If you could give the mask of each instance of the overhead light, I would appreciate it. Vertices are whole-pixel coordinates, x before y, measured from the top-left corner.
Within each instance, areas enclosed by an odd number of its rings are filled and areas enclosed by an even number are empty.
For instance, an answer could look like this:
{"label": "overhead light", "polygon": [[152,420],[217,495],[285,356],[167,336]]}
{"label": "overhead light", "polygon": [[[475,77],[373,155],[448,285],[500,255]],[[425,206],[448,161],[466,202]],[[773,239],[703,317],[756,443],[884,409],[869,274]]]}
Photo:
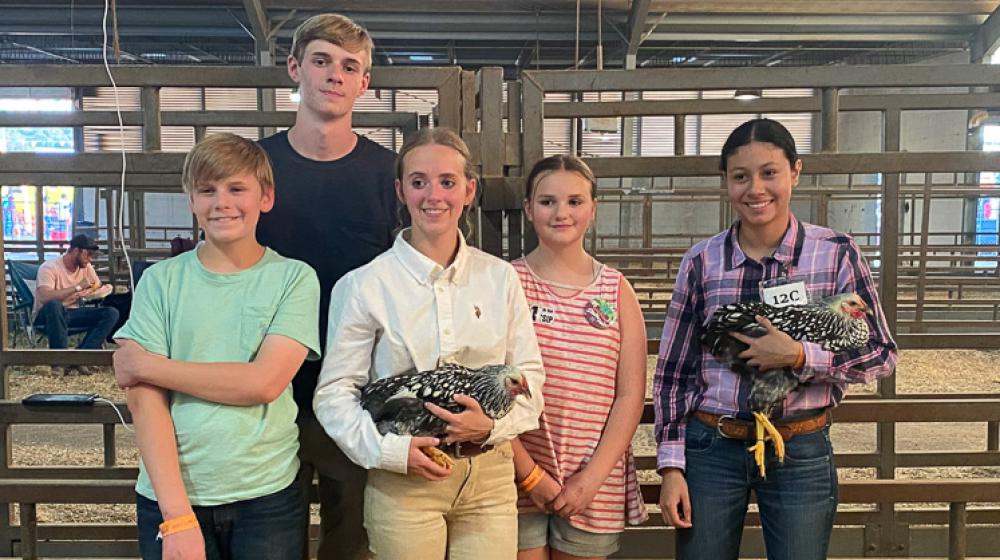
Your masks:
{"label": "overhead light", "polygon": [[408,60],[418,62],[430,62],[434,60],[433,55],[409,55]]}
{"label": "overhead light", "polygon": [[742,88],[744,89],[737,89],[734,94],[734,99],[741,100],[752,100],[761,98],[762,94],[761,89]]}

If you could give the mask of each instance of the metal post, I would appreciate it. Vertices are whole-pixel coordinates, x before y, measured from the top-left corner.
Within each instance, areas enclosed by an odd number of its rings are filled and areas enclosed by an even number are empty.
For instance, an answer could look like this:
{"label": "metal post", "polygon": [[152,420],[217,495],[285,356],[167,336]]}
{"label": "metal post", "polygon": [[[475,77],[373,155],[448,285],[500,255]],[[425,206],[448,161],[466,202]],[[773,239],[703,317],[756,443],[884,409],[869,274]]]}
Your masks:
{"label": "metal post", "polygon": [[[503,131],[503,107],[502,103],[503,69],[498,67],[481,68],[478,74],[479,101],[481,120],[479,151],[479,158],[481,162],[482,192],[481,200],[486,202],[482,215],[482,249],[497,256],[502,256],[503,243],[502,234],[503,212],[509,209],[516,209],[516,195],[506,192],[507,185],[503,178],[503,166],[505,157],[505,145]],[[469,96],[463,96],[462,102],[467,114],[473,115],[463,127],[469,133],[475,132],[475,87]]]}
{"label": "metal post", "polygon": [[822,138],[821,151],[826,152],[838,152],[838,130],[839,108],[839,92],[838,88],[828,87],[822,89]]}
{"label": "metal post", "polygon": [[[883,174],[881,226],[879,238],[880,254],[880,291],[885,317],[891,333],[897,333],[897,292],[899,209],[899,186],[900,176],[897,172]],[[894,479],[896,466],[895,447],[895,425],[891,422],[879,422],[877,426],[877,450],[879,457],[876,475],[882,479]],[[877,541],[878,554],[889,554],[895,549],[896,515],[893,502],[878,502],[878,522],[881,527]],[[885,110],[884,139],[884,152],[894,152],[899,150],[900,140],[900,111],[896,109]],[[879,392],[884,399],[895,396],[894,376],[889,376],[879,381]]]}
{"label": "metal post", "polygon": [[930,219],[930,210],[932,199],[931,184],[933,176],[929,173],[924,177],[925,182],[923,192],[918,270],[916,297],[916,307],[914,321],[913,332],[927,332],[923,322],[926,292],[926,283],[927,265],[929,257],[928,252]]}
{"label": "metal post", "polygon": [[680,114],[674,116],[674,155],[685,155],[686,127],[686,115]]}
{"label": "metal post", "polygon": [[[522,76],[522,105],[523,127],[522,169],[527,170],[543,157],[544,125],[543,91],[540,86],[528,72]],[[523,253],[527,253],[538,244],[533,229],[528,228],[523,231],[522,241],[523,245]],[[516,249],[514,244],[515,235],[521,231],[521,221],[511,219],[509,223],[509,236],[511,241],[510,252],[512,259],[520,248]]]}
{"label": "metal post", "polygon": [[142,113],[142,143],[144,152],[157,152],[161,150],[162,123],[160,111],[160,88],[157,86],[146,86],[141,89],[140,97],[140,101]]}
{"label": "metal post", "polygon": [[437,87],[438,99],[438,111],[439,125],[451,128],[455,130],[460,130],[461,122],[461,70],[455,67],[455,72],[447,76]]}
{"label": "metal post", "polygon": [[[6,296],[0,299],[0,384],[0,398],[5,399],[9,398],[9,383],[7,367],[4,361],[4,353],[10,346],[9,332],[8,328]],[[13,555],[14,534],[11,524],[13,504],[3,504],[0,508],[0,553],[7,555]],[[12,431],[9,424],[4,424],[0,429],[0,450],[3,454],[4,466],[5,470],[10,467],[12,460]],[[0,235],[0,255],[6,264],[3,235]],[[0,285],[3,289],[3,294],[7,293],[6,288],[5,273],[0,273]]]}
{"label": "metal post", "polygon": [[967,544],[966,525],[966,503],[962,502],[954,502],[949,504],[948,560],[964,560],[966,557]]}
{"label": "metal post", "polygon": [[20,509],[21,555],[23,559],[30,560],[38,559],[38,551],[37,547],[38,543],[36,505],[32,503],[20,503]]}
{"label": "metal post", "polygon": [[116,464],[116,441],[115,436],[117,424],[113,423],[109,424],[103,424],[103,443],[104,467],[114,467]]}
{"label": "metal post", "polygon": [[[886,320],[891,333],[897,334],[898,299],[897,288],[899,213],[899,173],[887,173],[883,175],[882,202],[882,215],[880,233],[880,296]],[[900,111],[896,109],[885,110],[884,152],[898,152],[900,144]],[[893,376],[889,376],[880,381],[881,397],[895,396],[895,385]]]}

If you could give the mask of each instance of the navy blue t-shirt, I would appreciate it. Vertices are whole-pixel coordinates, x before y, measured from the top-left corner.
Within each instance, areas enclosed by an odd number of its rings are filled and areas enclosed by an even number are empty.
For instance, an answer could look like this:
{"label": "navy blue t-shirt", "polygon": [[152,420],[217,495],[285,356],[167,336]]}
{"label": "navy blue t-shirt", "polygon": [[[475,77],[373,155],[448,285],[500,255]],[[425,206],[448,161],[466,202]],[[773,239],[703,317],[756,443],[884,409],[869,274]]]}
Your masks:
{"label": "navy blue t-shirt", "polygon": [[[362,136],[349,154],[337,160],[324,162],[307,159],[296,152],[288,142],[287,131],[282,131],[259,142],[271,158],[275,181],[275,204],[271,211],[261,215],[257,230],[258,241],[284,256],[306,262],[316,270],[320,284],[320,341],[325,347],[330,295],[333,285],[347,272],[365,264],[390,247],[393,241],[392,234],[397,225],[396,200],[394,189],[395,153]],[[321,362],[305,362],[293,380],[293,389],[300,417],[313,417],[312,402]]]}

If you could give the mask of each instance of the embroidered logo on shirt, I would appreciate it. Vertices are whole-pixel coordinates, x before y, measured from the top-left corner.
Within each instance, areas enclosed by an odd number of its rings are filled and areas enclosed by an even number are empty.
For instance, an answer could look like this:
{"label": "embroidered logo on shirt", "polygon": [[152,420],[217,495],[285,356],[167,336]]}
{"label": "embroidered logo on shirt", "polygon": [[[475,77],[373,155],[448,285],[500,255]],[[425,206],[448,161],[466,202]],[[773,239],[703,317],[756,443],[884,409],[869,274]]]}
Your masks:
{"label": "embroidered logo on shirt", "polygon": [[555,320],[555,312],[553,308],[542,307],[535,305],[531,305],[532,320],[533,322],[547,324],[552,324]]}
{"label": "embroidered logo on shirt", "polygon": [[477,319],[480,318],[482,313],[480,308],[478,305],[474,305],[474,312]]}

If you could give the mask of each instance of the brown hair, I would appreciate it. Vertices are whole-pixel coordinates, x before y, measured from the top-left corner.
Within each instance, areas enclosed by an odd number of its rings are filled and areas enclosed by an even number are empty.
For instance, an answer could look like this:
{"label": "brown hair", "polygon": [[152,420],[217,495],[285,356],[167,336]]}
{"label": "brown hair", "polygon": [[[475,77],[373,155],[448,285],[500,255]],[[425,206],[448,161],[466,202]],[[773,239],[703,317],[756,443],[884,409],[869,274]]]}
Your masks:
{"label": "brown hair", "polygon": [[324,40],[352,52],[365,52],[364,69],[365,73],[370,72],[372,65],[372,56],[374,45],[371,37],[367,30],[349,18],[339,14],[326,13],[313,16],[302,23],[295,31],[293,36],[291,53],[294,58],[301,63],[307,46],[312,40]]}
{"label": "brown hair", "polygon": [[248,172],[254,175],[264,192],[272,191],[274,187],[274,179],[270,161],[267,154],[256,142],[231,133],[218,133],[207,137],[196,145],[186,156],[182,172],[182,184],[185,192],[191,194],[196,186],[205,182],[218,181],[243,172]]}
{"label": "brown hair", "polygon": [[577,173],[591,184],[591,198],[596,201],[597,197],[597,182],[592,171],[587,164],[577,157],[569,155],[557,154],[540,160],[532,167],[525,184],[525,200],[530,201],[535,187],[544,177],[555,171],[564,171]]}
{"label": "brown hair", "polygon": [[[477,177],[476,168],[471,159],[471,153],[466,143],[454,130],[444,127],[437,127],[433,128],[424,128],[407,137],[396,158],[396,179],[403,183],[405,158],[408,153],[419,147],[429,145],[441,145],[452,149],[459,153],[464,159],[463,173],[467,179],[474,181]],[[465,234],[467,240],[472,237],[473,227],[470,211],[472,205],[466,207],[463,212],[463,221],[466,229]],[[400,203],[397,207],[399,223],[397,230],[402,229],[402,212],[406,204]]]}

